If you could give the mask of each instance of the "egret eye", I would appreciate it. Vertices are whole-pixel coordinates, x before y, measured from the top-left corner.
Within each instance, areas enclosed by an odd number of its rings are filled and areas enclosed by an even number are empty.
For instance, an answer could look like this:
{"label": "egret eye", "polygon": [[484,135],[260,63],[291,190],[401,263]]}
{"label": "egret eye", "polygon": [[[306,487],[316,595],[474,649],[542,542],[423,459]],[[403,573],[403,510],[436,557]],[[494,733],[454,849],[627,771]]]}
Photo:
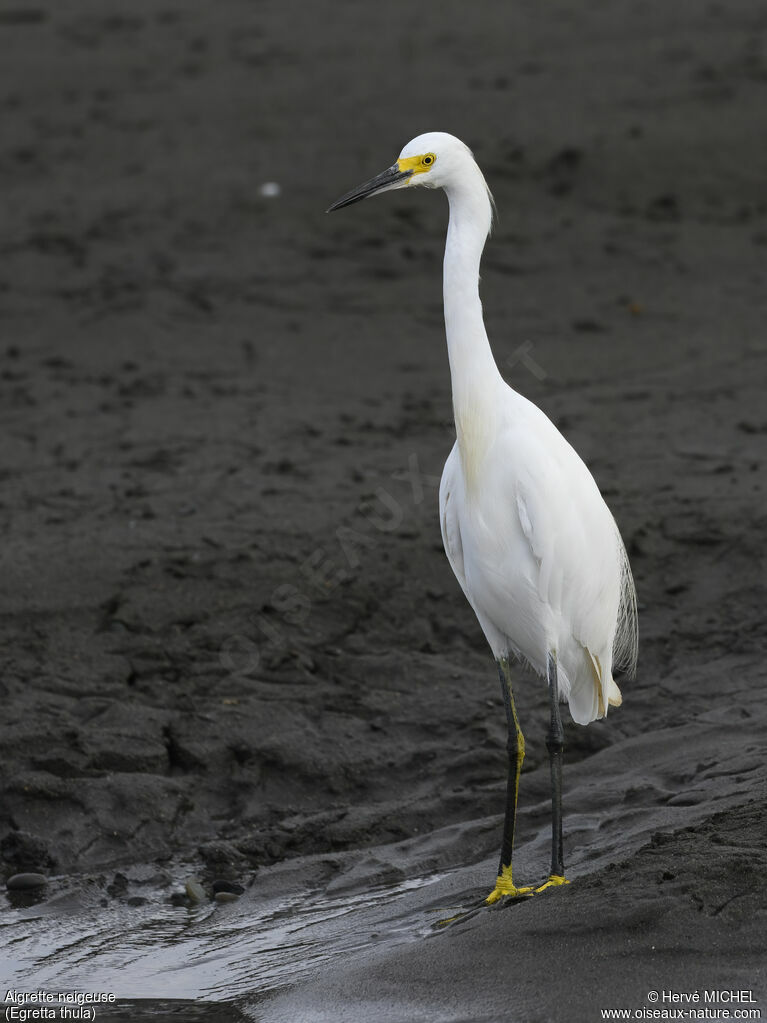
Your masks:
{"label": "egret eye", "polygon": [[428,154],[423,157],[422,161],[423,165],[428,166],[432,165],[436,158],[433,154]]}

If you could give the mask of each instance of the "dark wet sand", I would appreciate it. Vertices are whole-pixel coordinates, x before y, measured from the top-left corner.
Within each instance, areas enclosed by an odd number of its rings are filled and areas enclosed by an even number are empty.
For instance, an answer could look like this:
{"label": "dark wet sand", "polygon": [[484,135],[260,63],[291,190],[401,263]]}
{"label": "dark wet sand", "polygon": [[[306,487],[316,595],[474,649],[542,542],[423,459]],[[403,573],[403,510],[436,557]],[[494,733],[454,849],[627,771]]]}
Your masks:
{"label": "dark wet sand", "polygon": [[[649,987],[765,987],[757,933],[765,924],[764,415],[767,223],[767,14],[760,3],[618,3],[379,5],[220,2],[37,5],[20,1],[0,6],[0,176],[4,213],[0,263],[3,571],[0,575],[0,684],[5,724],[0,752],[0,872],[87,873],[106,888],[125,865],[195,856],[203,876],[251,877],[286,858],[370,850],[370,884],[406,877],[414,862],[381,851],[456,824],[419,870],[482,866],[475,895],[491,884],[499,826],[476,828],[504,805],[504,720],[491,656],[441,552],[434,484],[452,442],[450,390],[441,319],[440,266],[447,210],[441,196],[402,193],[325,217],[330,200],[392,162],[404,142],[422,130],[450,130],[472,145],[498,201],[499,221],[483,261],[483,302],[496,357],[510,382],[549,413],[591,466],[626,538],[640,596],[641,666],[620,710],[585,730],[567,722],[566,847],[577,883],[544,899],[475,917],[437,937],[351,959],[263,1003],[254,964],[254,1019],[592,1020],[607,1006],[641,1007]],[[518,702],[527,740],[520,845],[534,876],[546,874],[546,687],[519,671]],[[279,197],[259,193],[265,182],[280,183]]]}

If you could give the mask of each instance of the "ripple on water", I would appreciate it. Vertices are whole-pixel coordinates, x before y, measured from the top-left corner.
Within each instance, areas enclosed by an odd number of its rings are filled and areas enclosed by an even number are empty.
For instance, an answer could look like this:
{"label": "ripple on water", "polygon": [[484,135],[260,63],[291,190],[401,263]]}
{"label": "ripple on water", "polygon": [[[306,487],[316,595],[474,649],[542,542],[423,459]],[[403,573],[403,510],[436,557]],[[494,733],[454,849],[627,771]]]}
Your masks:
{"label": "ripple on water", "polygon": [[429,929],[425,911],[402,902],[409,893],[439,881],[441,874],[368,889],[364,892],[328,894],[313,888],[280,897],[260,898],[254,888],[233,904],[204,903],[188,907],[172,906],[165,891],[146,892],[151,897],[141,906],[128,906],[116,900],[104,905],[101,891],[62,892],[47,904],[10,910],[0,922],[0,955],[9,974],[8,985],[25,989],[109,991],[119,998],[143,998],[227,1000],[256,991],[264,993],[309,974],[338,955],[363,954],[366,948],[385,941],[394,945],[418,939]]}

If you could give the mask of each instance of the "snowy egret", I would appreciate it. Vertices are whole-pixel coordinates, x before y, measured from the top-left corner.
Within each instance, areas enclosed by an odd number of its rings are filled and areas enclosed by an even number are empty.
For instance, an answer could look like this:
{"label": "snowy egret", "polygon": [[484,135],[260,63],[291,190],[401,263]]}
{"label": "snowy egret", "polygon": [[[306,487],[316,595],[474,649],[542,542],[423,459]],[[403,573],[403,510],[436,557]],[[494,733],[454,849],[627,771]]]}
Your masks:
{"label": "snowy egret", "polygon": [[[573,720],[586,725],[622,702],[612,672],[621,666],[629,676],[635,671],[638,639],[635,589],[620,532],[588,468],[544,413],[503,381],[493,357],[484,324],[478,289],[480,259],[492,224],[492,196],[468,146],[447,133],[427,133],[410,141],[392,167],[340,198],[328,212],[383,192],[415,185],[445,189],[450,206],[443,275],[444,312],[457,439],[444,467],[439,496],[442,537],[449,563],[484,632],[498,664],[507,719],[509,769],[501,858],[495,886],[486,901],[533,894],[564,883],[561,806],[563,731],[558,704],[567,701]],[[512,878],[512,858],[518,791],[525,746],[515,707],[510,670],[512,656],[525,661],[548,682],[550,721],[546,742],[550,758],[552,801],[552,855],[549,879],[537,887],[517,887]]]}

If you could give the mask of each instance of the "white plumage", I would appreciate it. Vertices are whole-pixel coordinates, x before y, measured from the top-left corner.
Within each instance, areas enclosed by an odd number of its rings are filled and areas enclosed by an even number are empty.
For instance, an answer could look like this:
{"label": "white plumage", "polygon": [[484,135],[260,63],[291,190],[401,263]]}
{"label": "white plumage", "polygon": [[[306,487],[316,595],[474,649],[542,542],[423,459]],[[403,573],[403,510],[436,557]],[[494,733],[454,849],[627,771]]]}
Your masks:
{"label": "white plumage", "polygon": [[[417,184],[444,189],[451,207],[444,262],[444,309],[457,439],[445,465],[440,488],[440,521],[445,550],[451,566],[500,665],[510,654],[522,658],[553,684],[554,696],[568,702],[573,719],[583,725],[605,715],[609,706],[621,704],[621,695],[612,675],[617,666],[633,673],[637,654],[636,600],[629,564],[617,526],[587,466],[543,412],[505,383],[493,358],[484,325],[478,290],[480,258],[492,223],[492,197],[470,150],[459,139],[444,133],[428,133],[410,142],[390,169],[339,200],[334,209],[375,193]],[[511,886],[510,847],[513,841],[514,795],[507,866],[503,859],[495,895],[530,891]],[[514,752],[517,786],[524,747],[509,689],[510,706],[521,752]],[[559,862],[554,854],[551,878],[561,884],[561,823]]]}
{"label": "white plumage", "polygon": [[459,439],[447,459],[440,486],[440,517],[444,547],[452,568],[497,659],[509,653],[525,660],[545,677],[548,651],[557,652],[561,699],[568,702],[573,720],[582,725],[604,715],[609,704],[620,705],[621,694],[611,675],[617,661],[630,666],[635,658],[634,597],[628,564],[617,527],[591,475],[571,446],[537,407],[505,385],[498,400],[502,415],[491,442],[470,455],[475,462],[467,477]]}

